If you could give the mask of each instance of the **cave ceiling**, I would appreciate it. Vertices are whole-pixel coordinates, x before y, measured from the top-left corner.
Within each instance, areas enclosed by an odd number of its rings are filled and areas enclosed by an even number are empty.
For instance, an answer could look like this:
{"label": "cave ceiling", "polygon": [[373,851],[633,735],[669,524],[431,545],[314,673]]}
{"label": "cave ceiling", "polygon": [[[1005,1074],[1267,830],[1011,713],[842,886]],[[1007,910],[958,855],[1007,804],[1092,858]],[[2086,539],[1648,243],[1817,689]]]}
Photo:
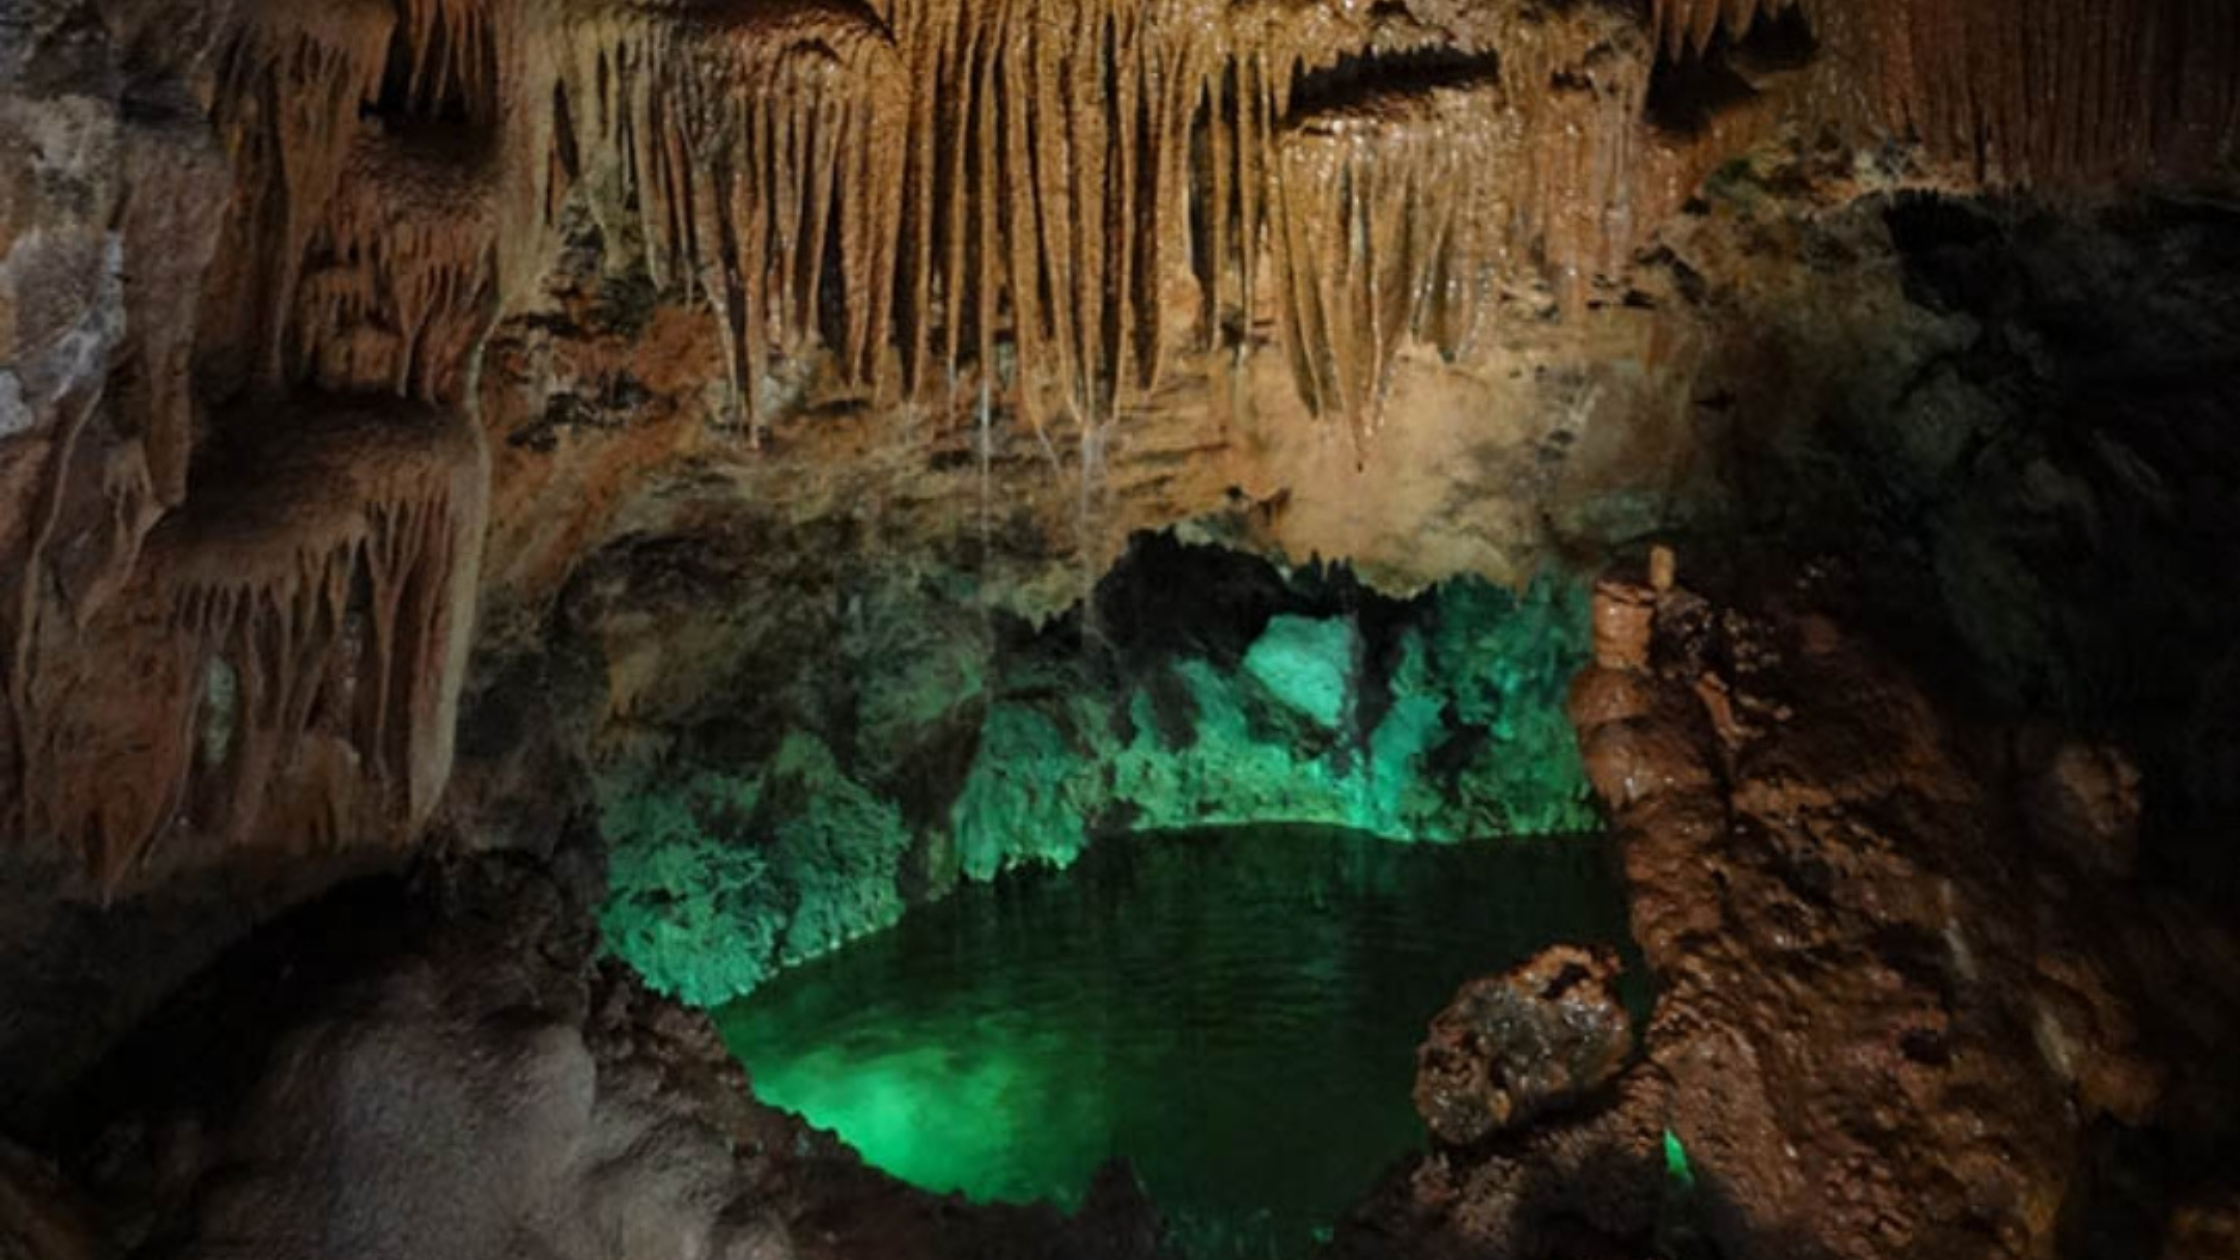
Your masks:
{"label": "cave ceiling", "polygon": [[[446,777],[477,592],[549,599],[585,548],[674,507],[629,497],[646,468],[676,460],[781,505],[866,498],[846,468],[904,466],[882,503],[926,500],[924,469],[977,462],[984,551],[995,428],[1012,466],[1064,473],[1016,494],[1047,517],[1089,516],[1096,469],[1123,525],[1172,524],[1223,500],[1297,498],[1296,552],[1432,557],[1449,571],[1502,568],[1485,544],[1513,474],[1455,488],[1469,427],[1516,411],[1470,385],[1520,335],[1571,341],[1569,357],[1683,366],[1691,344],[1664,326],[1615,334],[1588,314],[1646,306],[1632,273],[1714,174],[1769,144],[1841,172],[1836,198],[1903,189],[2079,196],[2120,187],[2229,189],[2240,120],[2240,14],[2227,1],[1511,0],[885,0],[236,0],[34,0],[9,17],[0,184],[0,552],[9,833],[50,838],[113,875],[174,833],[401,839],[424,822]],[[1313,433],[1320,461],[1358,479],[1321,485],[1237,460],[1239,431],[1268,449]],[[1433,527],[1421,504],[1478,504],[1464,527]]]}

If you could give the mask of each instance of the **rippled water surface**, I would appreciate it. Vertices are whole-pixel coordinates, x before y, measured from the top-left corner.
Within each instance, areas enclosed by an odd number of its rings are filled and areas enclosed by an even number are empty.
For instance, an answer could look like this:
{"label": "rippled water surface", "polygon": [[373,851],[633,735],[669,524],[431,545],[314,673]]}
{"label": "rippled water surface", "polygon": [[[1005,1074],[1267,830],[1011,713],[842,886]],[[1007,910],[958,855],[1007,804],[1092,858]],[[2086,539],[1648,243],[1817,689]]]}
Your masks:
{"label": "rippled water surface", "polygon": [[1467,978],[1506,967],[1553,941],[1621,940],[1624,908],[1603,842],[1588,837],[1417,847],[1341,831],[1262,828],[1112,841],[1066,872],[1024,872],[911,913],[900,926],[781,976],[718,1018],[762,1096],[839,1132],[876,1164],[918,1185],[980,1199],[1077,1201],[1100,1162],[1123,1155],[1198,1256],[1297,1256],[1391,1164],[1424,1140],[1409,1101],[1414,1052],[1428,1020]]}

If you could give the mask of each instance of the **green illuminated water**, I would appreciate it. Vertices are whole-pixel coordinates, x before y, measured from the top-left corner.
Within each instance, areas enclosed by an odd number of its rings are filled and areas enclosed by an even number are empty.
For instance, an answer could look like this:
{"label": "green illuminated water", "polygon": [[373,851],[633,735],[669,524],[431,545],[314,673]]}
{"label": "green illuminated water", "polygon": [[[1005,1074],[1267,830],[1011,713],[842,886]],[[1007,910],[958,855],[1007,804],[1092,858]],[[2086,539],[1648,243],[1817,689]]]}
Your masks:
{"label": "green illuminated water", "polygon": [[1113,841],[1067,871],[1023,871],[911,913],[899,926],[783,974],[717,1017],[763,1097],[840,1133],[874,1163],[917,1185],[983,1199],[1078,1201],[1096,1167],[1124,1155],[1196,1256],[1299,1256],[1393,1161],[1420,1146],[1423,1130],[1409,1103],[1414,1051],[1429,1019],[1467,978],[1503,968],[1554,941],[1621,941],[1624,909],[1603,844],[1590,838],[1415,846],[1339,831],[1266,827]]}

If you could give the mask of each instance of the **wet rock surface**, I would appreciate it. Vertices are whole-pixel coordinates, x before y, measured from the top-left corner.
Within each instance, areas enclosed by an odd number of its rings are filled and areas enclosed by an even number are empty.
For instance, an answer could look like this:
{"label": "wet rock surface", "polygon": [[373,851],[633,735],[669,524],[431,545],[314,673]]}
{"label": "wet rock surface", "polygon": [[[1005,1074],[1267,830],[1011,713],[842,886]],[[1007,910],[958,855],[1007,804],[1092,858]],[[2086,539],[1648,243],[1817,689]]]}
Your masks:
{"label": "wet rock surface", "polygon": [[[1806,582],[1747,610],[1676,589],[1655,595],[1647,650],[1605,654],[1573,690],[1582,743],[1623,845],[1637,940],[1660,988],[1639,1064],[1624,1071],[1605,1099],[1502,1135],[1480,1149],[1441,1151],[1385,1187],[1340,1236],[1345,1255],[1635,1255],[1688,1238],[1728,1258],[2118,1255],[2165,1230],[2219,1255],[2216,1187],[2230,1185],[2215,1137],[2234,1115],[2224,1072],[2199,1070],[2232,1047],[2240,1010],[2223,981],[2172,988],[2173,951],[2211,959],[2231,949],[2233,936],[2174,891],[2116,882],[2102,850],[2040,844],[2049,786],[2043,763],[2016,771],[1998,751],[2002,737],[1927,699],[1912,675],[1821,608],[1842,606],[1841,592]],[[2122,820],[2122,794],[2138,786],[2111,754],[2056,755],[2059,819]],[[1635,601],[1638,587],[1606,588],[1601,599]]]}
{"label": "wet rock surface", "polygon": [[1414,1101],[1435,1138],[1448,1145],[1467,1146],[1574,1104],[1609,1081],[1625,1061],[1633,1042],[1630,1018],[1613,988],[1620,965],[1612,952],[1559,945],[1500,976],[1473,981],[1432,1022],[1429,1038],[1419,1051]]}

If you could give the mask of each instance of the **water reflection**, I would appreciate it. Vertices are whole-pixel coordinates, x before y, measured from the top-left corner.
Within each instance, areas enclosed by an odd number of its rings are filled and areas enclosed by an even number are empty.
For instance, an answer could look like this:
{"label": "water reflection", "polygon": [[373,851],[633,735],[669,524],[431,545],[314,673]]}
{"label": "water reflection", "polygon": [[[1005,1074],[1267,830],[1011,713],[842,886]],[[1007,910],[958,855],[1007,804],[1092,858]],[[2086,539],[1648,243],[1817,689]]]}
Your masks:
{"label": "water reflection", "polygon": [[1323,829],[1264,828],[1130,839],[1101,846],[1070,871],[1025,872],[912,913],[901,926],[783,975],[717,1018],[765,1098],[837,1131],[876,1164],[917,1185],[987,1200],[1078,1202],[1098,1164],[1125,1155],[1198,1256],[1295,1256],[1423,1135],[1408,1101],[1414,1050],[1430,1017],[1465,979],[1508,966],[1552,941],[1619,941],[1625,912],[1604,844],[1592,837],[1419,847]]}

